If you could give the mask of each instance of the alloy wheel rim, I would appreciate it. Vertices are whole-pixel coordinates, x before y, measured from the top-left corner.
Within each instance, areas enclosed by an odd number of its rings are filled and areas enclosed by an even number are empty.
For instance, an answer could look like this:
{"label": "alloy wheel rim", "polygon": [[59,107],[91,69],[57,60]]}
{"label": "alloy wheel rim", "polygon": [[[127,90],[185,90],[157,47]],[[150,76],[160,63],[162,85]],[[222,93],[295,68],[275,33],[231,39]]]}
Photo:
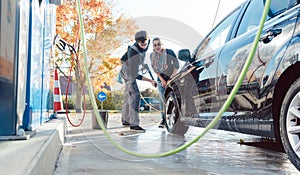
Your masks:
{"label": "alloy wheel rim", "polygon": [[293,150],[297,155],[299,158],[300,156],[300,92],[298,92],[293,98],[289,106],[286,119],[286,123],[287,135],[289,142]]}
{"label": "alloy wheel rim", "polygon": [[[175,116],[176,118],[175,111],[175,106],[173,98],[168,98],[167,103],[166,102],[167,110],[165,111],[170,111],[172,112],[170,113],[166,113],[166,121],[167,125],[169,128],[173,128],[175,121]],[[171,111],[170,109],[170,107],[172,107]]]}

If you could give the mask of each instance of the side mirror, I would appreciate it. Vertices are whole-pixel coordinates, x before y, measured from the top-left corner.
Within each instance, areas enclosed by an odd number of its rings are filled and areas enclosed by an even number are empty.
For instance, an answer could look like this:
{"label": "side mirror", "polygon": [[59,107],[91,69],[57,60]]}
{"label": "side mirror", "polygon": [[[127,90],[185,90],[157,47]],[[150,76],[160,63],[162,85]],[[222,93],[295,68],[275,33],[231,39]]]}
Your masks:
{"label": "side mirror", "polygon": [[191,62],[192,60],[190,53],[191,52],[187,49],[181,49],[183,50],[179,50],[178,55],[178,59],[179,59],[186,62]]}

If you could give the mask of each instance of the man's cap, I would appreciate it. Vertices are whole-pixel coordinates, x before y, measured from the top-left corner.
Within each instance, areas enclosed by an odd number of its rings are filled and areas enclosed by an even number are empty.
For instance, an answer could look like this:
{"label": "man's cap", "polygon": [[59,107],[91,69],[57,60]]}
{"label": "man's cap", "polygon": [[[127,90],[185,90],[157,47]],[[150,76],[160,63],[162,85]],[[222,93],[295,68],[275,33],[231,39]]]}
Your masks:
{"label": "man's cap", "polygon": [[135,36],[135,41],[136,41],[139,42],[137,41],[145,42],[143,41],[147,40],[147,32],[145,31],[140,31],[136,33]]}

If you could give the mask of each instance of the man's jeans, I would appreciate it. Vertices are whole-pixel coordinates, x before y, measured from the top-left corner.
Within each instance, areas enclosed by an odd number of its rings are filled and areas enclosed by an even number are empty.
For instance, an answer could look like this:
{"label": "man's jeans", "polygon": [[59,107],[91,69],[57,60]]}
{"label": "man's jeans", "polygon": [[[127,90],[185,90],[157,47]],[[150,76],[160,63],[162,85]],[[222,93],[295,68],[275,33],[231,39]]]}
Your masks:
{"label": "man's jeans", "polygon": [[164,118],[164,111],[163,107],[164,101],[164,96],[165,88],[163,87],[161,82],[159,78],[158,77],[157,82],[158,86],[157,84],[158,91],[160,98],[160,102],[159,107],[160,105],[161,117],[163,121]]}

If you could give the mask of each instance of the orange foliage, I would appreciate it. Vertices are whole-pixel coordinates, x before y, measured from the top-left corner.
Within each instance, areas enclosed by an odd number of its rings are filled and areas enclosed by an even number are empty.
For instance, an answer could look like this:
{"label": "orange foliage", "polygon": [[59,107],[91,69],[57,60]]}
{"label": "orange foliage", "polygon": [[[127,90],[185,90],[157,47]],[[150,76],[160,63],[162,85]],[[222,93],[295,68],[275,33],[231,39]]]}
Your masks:
{"label": "orange foliage", "polygon": [[[57,6],[56,30],[56,33],[60,34],[61,37],[67,41],[76,45],[79,42],[75,40],[79,35],[79,19],[76,5],[76,1],[66,0],[64,4],[60,6]],[[86,34],[87,33],[96,33],[102,31],[106,25],[106,21],[111,20],[112,16],[111,10],[108,7],[103,0],[86,0],[81,2],[82,16]]]}
{"label": "orange foliage", "polygon": [[[102,87],[104,84],[111,85],[112,81],[116,79],[117,71],[116,67],[120,66],[120,58],[115,58],[111,56],[118,48],[128,43],[136,31],[137,27],[131,18],[129,19],[122,15],[117,17],[112,15],[112,5],[105,2],[105,0],[85,0],[81,2],[82,15],[86,37],[86,41],[89,64],[88,66],[92,79],[95,88]],[[65,0],[63,5],[57,7],[56,32],[71,45],[76,46],[80,44],[79,22],[79,18],[77,14],[76,4],[76,0]],[[80,50],[76,50],[79,54],[79,60],[81,60]],[[76,49],[80,49],[82,47],[76,47]]]}

